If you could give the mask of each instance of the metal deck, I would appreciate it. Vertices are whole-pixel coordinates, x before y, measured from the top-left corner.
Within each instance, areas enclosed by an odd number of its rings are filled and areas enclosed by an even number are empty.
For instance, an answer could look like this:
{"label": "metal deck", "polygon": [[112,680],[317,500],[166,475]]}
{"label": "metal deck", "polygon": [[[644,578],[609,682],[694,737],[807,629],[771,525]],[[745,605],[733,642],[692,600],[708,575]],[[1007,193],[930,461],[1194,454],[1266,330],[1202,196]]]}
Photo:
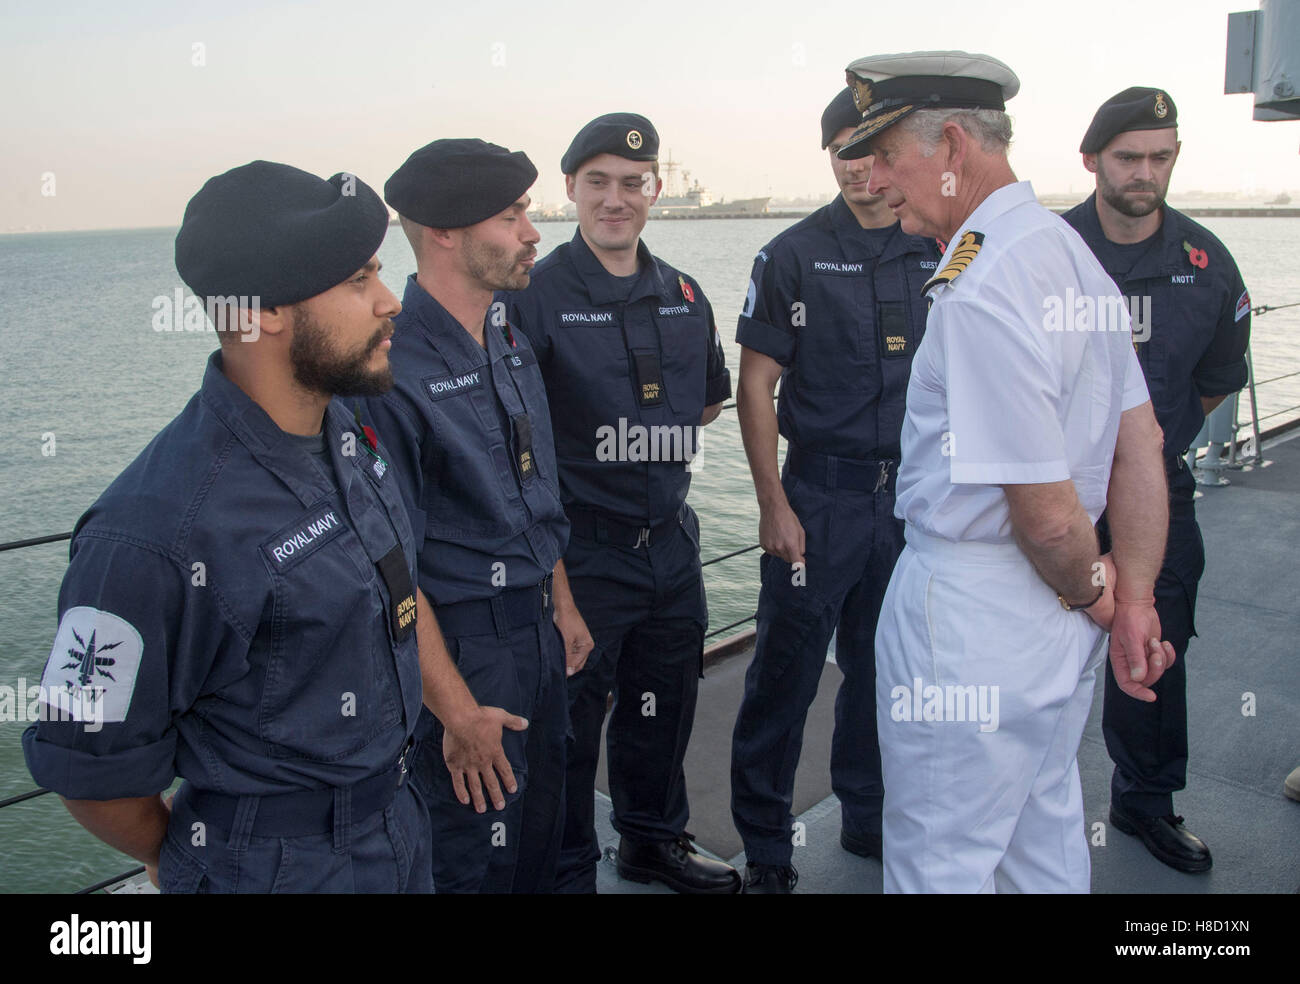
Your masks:
{"label": "metal deck", "polygon": [[[1107,825],[1111,765],[1100,731],[1102,693],[1099,685],[1079,753],[1086,821],[1091,835],[1093,893],[1292,893],[1300,891],[1300,804],[1283,796],[1283,778],[1300,763],[1300,476],[1300,431],[1265,445],[1265,467],[1229,472],[1230,486],[1204,488],[1196,507],[1206,546],[1207,568],[1200,585],[1196,618],[1199,634],[1188,651],[1189,770],[1187,788],[1175,796],[1176,809],[1213,852],[1214,868],[1206,874],[1184,875],[1155,860],[1138,841]],[[839,847],[839,803],[829,791],[829,714],[840,673],[829,663],[809,718],[795,792],[795,813],[806,826],[807,846],[796,846],[794,863],[800,874],[798,893],[880,893],[883,881],[880,863],[851,855]],[[694,834],[701,849],[741,868],[745,859],[730,817],[730,735],[751,650],[715,662],[702,681],[695,729],[686,765]],[[666,887],[641,885],[619,879],[611,856],[619,837],[608,822],[609,804],[602,771],[597,828],[606,857],[599,866],[598,891],[608,893],[670,892]]]}

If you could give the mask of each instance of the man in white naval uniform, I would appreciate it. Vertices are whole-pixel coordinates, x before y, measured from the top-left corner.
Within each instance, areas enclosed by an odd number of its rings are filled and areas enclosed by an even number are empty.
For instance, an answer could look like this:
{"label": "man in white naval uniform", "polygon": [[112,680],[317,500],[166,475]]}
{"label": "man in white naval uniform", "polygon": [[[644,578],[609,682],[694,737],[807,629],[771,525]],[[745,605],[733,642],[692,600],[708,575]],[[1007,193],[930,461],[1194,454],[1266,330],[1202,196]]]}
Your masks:
{"label": "man in white naval uniform", "polygon": [[[1166,513],[1161,441],[1118,291],[1073,229],[1037,203],[1029,182],[1017,182],[1006,156],[1012,130],[1003,103],[1020,88],[1015,73],[996,59],[959,52],[926,52],[861,59],[847,70],[864,121],[839,156],[874,156],[869,192],[883,195],[907,233],[937,236],[948,245],[938,273],[924,288],[932,303],[908,388],[896,511],[906,524],[907,545],[893,573],[877,631],[877,709],[884,781],[884,887],[886,892],[1087,892],[1090,868],[1076,755],[1110,628],[1112,663],[1127,695],[1154,700],[1150,687],[1174,659],[1154,612],[1153,587],[1163,557]],[[1093,525],[1108,506],[1114,532],[1114,553],[1101,557]]]}

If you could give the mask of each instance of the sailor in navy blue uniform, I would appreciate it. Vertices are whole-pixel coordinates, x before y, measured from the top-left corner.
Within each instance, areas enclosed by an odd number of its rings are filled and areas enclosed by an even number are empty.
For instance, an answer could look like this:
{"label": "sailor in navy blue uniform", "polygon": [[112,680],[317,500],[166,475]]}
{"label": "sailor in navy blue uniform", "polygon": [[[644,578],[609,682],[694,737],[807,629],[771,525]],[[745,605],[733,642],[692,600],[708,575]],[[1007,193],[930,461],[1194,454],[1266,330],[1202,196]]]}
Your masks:
{"label": "sailor in navy blue uniform", "polygon": [[688,461],[698,446],[699,428],[716,418],[731,387],[710,305],[696,281],[651,255],[639,237],[661,185],[657,175],[658,136],[648,119],[623,112],[596,118],[578,133],[561,162],[570,199],[577,204],[579,231],[537,265],[530,288],[512,298],[517,321],[537,352],[550,401],[564,505],[572,527],[565,559],[575,598],[596,642],[586,667],[568,680],[572,736],[568,750],[567,817],[557,890],[594,891],[600,852],[594,825],[594,784],[607,697],[616,694],[606,742],[615,827],[622,836],[617,867],[622,876],[641,881],[657,879],[684,893],[732,893],[740,887],[735,869],[695,853],[684,831],[689,813],[682,765],[693,724],[707,615],[700,565],[698,519],[685,501],[690,482]]}
{"label": "sailor in navy blue uniform", "polygon": [[[1137,833],[1155,857],[1185,873],[1210,870],[1211,852],[1174,814],[1173,793],[1185,787],[1187,759],[1185,651],[1193,634],[1196,596],[1206,557],[1194,510],[1195,481],[1183,458],[1209,411],[1246,384],[1251,301],[1238,269],[1226,247],[1207,229],[1165,204],[1165,196],[1179,149],[1176,108],[1166,90],[1135,86],[1116,95],[1100,107],[1080,146],[1085,168],[1096,175],[1096,194],[1063,215],[1090,247],[1129,303],[1134,341],[1163,437],[1169,491],[1170,524],[1164,563],[1155,588],[1156,612],[1178,658],[1153,689],[1158,698],[1153,704],[1125,699],[1107,667],[1102,731],[1113,762],[1110,821],[1124,833]],[[1104,515],[1098,530],[1108,540]]]}
{"label": "sailor in navy blue uniform", "polygon": [[[882,785],[876,728],[874,634],[884,592],[903,543],[902,522],[893,516],[900,433],[912,356],[923,335],[926,310],[920,287],[933,275],[939,254],[935,240],[904,234],[882,197],[867,193],[868,160],[841,161],[836,155],[862,119],[847,87],[826,108],[821,119],[822,141],[841,191],[835,200],[785,231],[758,253],[736,337],[742,352],[737,398],[738,414],[760,507],[761,579],[755,652],[748,673],[732,745],[732,814],[746,847],[746,893],[785,893],[794,887],[791,800],[807,711],[816,693],[831,636],[836,638],[835,659],[844,676],[836,702],[831,765],[833,788],[841,804],[841,844],[852,853],[880,858]],[[777,470],[777,429],[789,444],[784,469]],[[782,382],[778,407],[772,400],[778,378]]]}
{"label": "sailor in navy blue uniform", "polygon": [[420,542],[419,584],[430,600],[459,671],[485,713],[498,718],[489,738],[504,744],[506,794],[486,775],[497,812],[471,807],[460,780],[443,763],[445,725],[459,731],[458,722],[424,715],[412,757],[414,781],[429,802],[434,831],[434,888],[438,893],[550,891],[563,823],[564,746],[566,729],[565,643],[570,641],[574,667],[580,666],[592,642],[572,602],[561,559],[569,531],[561,502],[545,387],[529,342],[505,319],[505,305],[493,292],[527,286],[539,236],[525,215],[536,170],[524,154],[473,139],[442,139],[416,150],[387,182],[384,196],[398,214],[416,257],[417,271],[407,281],[394,349],[395,388],[371,402],[370,413],[394,446],[392,462]]}
{"label": "sailor in navy blue uniform", "polygon": [[[429,892],[428,814],[406,781],[405,756],[421,704],[422,682],[417,643],[425,644],[427,606],[414,587],[415,542],[386,460],[388,449],[336,396],[375,394],[392,384],[387,352],[399,303],[380,281],[375,253],[387,230],[387,212],[377,194],[349,173],[325,180],[286,165],[257,161],[213,178],[190,200],[176,243],[176,269],[197,296],[205,298],[221,339],[196,396],[113,483],[77,524],[59,600],[60,622],[41,690],[52,716],[24,733],[24,753],[35,780],[63,796],[72,815],[96,836],[144,862],[164,892]],[[178,775],[185,779],[171,802],[160,797]]]}

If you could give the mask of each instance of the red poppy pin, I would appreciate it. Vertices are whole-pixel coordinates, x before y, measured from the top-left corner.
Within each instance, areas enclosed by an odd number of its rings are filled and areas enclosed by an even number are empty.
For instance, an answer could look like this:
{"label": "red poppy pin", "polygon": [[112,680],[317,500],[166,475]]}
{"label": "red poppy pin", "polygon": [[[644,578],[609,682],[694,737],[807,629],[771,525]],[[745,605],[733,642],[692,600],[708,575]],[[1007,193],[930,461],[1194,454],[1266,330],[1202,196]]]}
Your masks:
{"label": "red poppy pin", "polygon": [[361,420],[361,414],[359,404],[354,404],[354,418],[357,425],[364,433],[364,438],[372,453],[377,452],[378,446],[377,433],[368,425],[364,425]]}
{"label": "red poppy pin", "polygon": [[682,294],[687,302],[692,303],[696,300],[693,289],[680,274],[678,280]]}
{"label": "red poppy pin", "polygon": [[1200,269],[1205,269],[1208,265],[1208,253],[1201,249],[1194,247],[1185,240],[1183,246],[1184,250],[1188,253],[1191,264]]}

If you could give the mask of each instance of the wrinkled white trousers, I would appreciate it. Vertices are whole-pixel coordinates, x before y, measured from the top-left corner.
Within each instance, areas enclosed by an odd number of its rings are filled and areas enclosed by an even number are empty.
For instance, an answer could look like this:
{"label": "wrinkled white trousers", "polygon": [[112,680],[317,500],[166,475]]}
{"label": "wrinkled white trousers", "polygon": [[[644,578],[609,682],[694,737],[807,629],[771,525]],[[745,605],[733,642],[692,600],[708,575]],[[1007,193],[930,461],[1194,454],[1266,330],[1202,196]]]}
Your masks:
{"label": "wrinkled white trousers", "polygon": [[1097,668],[1106,654],[1108,636],[1082,612],[1066,612],[1019,547],[1014,544],[955,543],[926,535],[908,526],[907,545],[893,571],[876,632],[877,713],[884,781],[884,892],[1084,892],[1090,890],[1090,863],[1076,753],[1090,708]]}

